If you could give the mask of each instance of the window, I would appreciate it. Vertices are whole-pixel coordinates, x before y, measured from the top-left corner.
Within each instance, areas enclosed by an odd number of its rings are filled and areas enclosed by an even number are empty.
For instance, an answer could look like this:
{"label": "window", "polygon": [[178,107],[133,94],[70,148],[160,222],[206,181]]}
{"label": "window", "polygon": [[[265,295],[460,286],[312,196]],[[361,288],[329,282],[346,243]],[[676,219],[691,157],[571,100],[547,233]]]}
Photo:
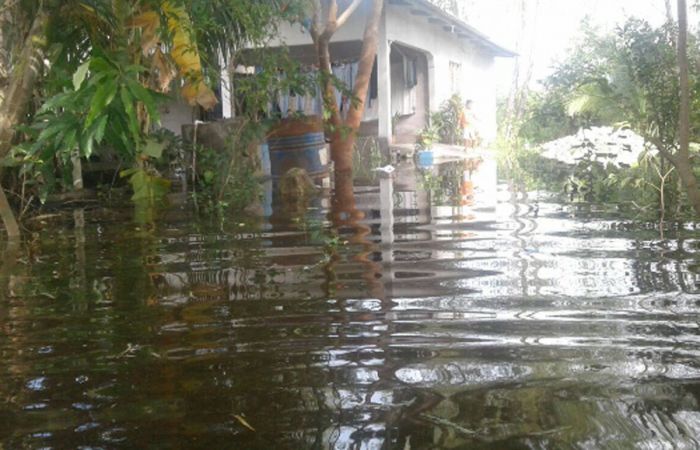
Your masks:
{"label": "window", "polygon": [[453,94],[457,94],[461,92],[462,76],[461,64],[450,60],[449,66],[449,70],[450,82],[451,90]]}
{"label": "window", "polygon": [[410,59],[404,56],[403,61],[404,77],[404,84],[406,89],[411,89],[417,85],[417,66],[416,59]]}
{"label": "window", "polygon": [[377,59],[375,58],[374,64],[372,70],[370,78],[369,92],[369,96],[370,100],[378,99],[378,68]]}

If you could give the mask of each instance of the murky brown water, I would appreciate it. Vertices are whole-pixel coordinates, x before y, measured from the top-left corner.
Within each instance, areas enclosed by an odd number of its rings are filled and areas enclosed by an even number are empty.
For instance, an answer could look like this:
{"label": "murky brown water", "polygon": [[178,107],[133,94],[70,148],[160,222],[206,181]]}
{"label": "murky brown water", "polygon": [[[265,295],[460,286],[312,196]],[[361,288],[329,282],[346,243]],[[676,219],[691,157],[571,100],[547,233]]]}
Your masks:
{"label": "murky brown water", "polygon": [[469,205],[470,188],[461,184],[459,169],[445,167],[438,173],[415,176],[409,168],[400,173],[392,194],[375,186],[355,187],[357,210],[337,205],[328,221],[328,201],[317,201],[304,216],[288,217],[277,206],[270,218],[231,215],[221,227],[215,221],[195,221],[182,208],[165,211],[155,227],[140,227],[120,216],[87,211],[84,231],[57,225],[38,233],[16,253],[20,261],[11,266],[12,251],[5,251],[0,321],[0,448],[322,448],[341,449],[700,448],[700,228],[691,224],[669,224],[663,241],[652,224],[623,218],[613,207],[572,207],[510,193],[502,185],[497,199],[477,192],[475,205]]}

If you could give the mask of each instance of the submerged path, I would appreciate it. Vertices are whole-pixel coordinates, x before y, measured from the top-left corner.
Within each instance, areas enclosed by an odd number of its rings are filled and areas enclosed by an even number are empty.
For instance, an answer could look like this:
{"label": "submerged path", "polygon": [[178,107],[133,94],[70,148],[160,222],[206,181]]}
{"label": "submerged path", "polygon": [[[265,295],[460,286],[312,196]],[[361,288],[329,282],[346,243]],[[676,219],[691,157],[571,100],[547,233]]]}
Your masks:
{"label": "submerged path", "polygon": [[474,191],[464,164],[454,162],[421,171],[401,165],[389,192],[377,182],[354,186],[358,214],[349,214],[341,225],[328,221],[328,198],[319,198],[300,214],[270,203],[265,217],[230,215],[223,223],[194,221],[186,209],[170,208],[153,227],[140,226],[119,216],[86,210],[84,230],[67,223],[37,232],[22,250],[0,300],[0,448],[330,448],[335,449],[374,448],[697,448],[700,444],[700,231],[695,224],[670,224],[662,241],[654,224],[623,218],[614,207],[558,204],[546,196],[515,194],[500,185],[497,192]]}

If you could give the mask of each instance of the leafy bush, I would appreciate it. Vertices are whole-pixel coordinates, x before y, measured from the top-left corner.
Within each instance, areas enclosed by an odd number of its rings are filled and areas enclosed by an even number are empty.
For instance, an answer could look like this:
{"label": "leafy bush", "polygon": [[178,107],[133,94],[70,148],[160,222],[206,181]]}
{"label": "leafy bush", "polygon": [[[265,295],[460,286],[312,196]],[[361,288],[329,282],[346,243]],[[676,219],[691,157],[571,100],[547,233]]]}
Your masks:
{"label": "leafy bush", "polygon": [[460,96],[456,94],[441,105],[440,110],[431,115],[431,125],[437,130],[439,142],[452,145],[461,145],[463,141],[463,131],[461,127],[459,118],[464,107],[464,102]]}

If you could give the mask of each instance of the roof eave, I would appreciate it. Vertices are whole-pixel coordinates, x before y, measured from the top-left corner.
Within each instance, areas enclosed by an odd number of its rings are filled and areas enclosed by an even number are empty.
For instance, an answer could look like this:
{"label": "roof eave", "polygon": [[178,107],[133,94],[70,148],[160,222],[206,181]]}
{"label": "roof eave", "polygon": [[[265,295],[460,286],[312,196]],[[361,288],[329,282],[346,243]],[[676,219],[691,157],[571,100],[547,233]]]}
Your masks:
{"label": "roof eave", "polygon": [[466,33],[471,35],[485,47],[494,55],[492,56],[510,58],[518,56],[517,53],[507,48],[496,43],[487,36],[475,28],[464,21],[450,14],[428,0],[414,0],[415,2],[428,9],[453,26],[457,28],[461,28]]}

